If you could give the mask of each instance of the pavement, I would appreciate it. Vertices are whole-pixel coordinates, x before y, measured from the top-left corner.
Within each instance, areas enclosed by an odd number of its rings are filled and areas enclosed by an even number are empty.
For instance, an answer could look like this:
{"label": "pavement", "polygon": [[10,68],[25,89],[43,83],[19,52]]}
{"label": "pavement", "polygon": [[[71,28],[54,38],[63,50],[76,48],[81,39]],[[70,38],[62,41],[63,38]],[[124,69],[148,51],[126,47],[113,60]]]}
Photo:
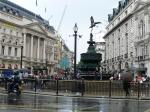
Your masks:
{"label": "pavement", "polygon": [[146,100],[126,99],[118,99],[100,98],[80,97],[73,97],[59,96],[55,96],[40,94],[34,94],[24,93],[20,96],[19,97],[14,95],[9,95],[5,93],[0,93],[0,112],[150,112],[150,100]]}
{"label": "pavement", "polygon": [[66,92],[66,94],[62,93],[63,95],[56,96],[55,92],[51,92],[37,91],[38,92],[24,90],[20,97],[13,95],[8,95],[5,90],[4,88],[0,88],[0,112],[150,112],[150,100],[142,100],[127,98],[105,98],[89,97],[81,97],[79,93],[78,94],[74,94],[74,96],[69,96],[69,98]]}

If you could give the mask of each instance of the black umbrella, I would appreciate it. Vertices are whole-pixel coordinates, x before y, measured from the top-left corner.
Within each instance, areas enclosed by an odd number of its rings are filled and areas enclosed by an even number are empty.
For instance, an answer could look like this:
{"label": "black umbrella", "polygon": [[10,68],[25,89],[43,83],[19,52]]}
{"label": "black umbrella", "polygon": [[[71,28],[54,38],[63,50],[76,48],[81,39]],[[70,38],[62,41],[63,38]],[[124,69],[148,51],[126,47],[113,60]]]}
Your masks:
{"label": "black umbrella", "polygon": [[121,73],[121,77],[124,81],[125,80],[131,81],[133,76],[133,73],[132,72],[128,70],[129,71],[125,71]]}

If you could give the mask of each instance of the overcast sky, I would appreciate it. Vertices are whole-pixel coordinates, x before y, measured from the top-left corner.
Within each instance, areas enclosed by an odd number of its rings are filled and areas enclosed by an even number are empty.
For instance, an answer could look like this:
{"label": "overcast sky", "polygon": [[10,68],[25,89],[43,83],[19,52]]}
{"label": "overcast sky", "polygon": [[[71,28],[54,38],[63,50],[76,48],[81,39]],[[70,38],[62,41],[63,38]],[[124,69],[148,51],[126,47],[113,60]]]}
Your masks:
{"label": "overcast sky", "polygon": [[[78,34],[83,35],[81,39],[80,37],[77,41],[77,61],[81,60],[80,59],[80,54],[86,52],[88,47],[87,42],[89,40],[90,28],[89,30],[90,22],[90,16],[93,16],[95,21],[99,21],[103,23],[99,25],[95,28],[93,32],[94,34],[94,40],[97,41],[104,41],[102,38],[102,34],[103,36],[105,32],[105,28],[108,23],[107,22],[107,15],[112,13],[112,9],[118,7],[118,1],[120,0],[37,0],[37,6],[36,4],[36,0],[9,0],[35,13],[41,15],[44,19],[49,20],[50,25],[52,25],[56,30],[58,29],[59,34],[60,34],[71,51],[74,51],[74,37],[68,35],[72,35],[73,33],[73,27],[76,22],[78,26]],[[63,18],[61,23],[61,18],[63,14],[64,10],[65,9],[66,9]],[[60,23],[60,27],[58,27],[59,25]],[[45,11],[46,8],[46,13]]]}

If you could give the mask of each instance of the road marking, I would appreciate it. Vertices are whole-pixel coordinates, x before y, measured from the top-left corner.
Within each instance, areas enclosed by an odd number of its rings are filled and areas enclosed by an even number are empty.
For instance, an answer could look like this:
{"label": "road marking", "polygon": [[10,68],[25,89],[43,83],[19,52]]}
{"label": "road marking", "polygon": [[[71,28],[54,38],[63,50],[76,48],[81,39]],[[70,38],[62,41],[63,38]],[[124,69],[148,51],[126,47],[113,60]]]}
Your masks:
{"label": "road marking", "polygon": [[94,105],[96,106],[87,107],[80,109],[79,110],[79,111],[83,111],[87,110],[98,107],[98,105]]}

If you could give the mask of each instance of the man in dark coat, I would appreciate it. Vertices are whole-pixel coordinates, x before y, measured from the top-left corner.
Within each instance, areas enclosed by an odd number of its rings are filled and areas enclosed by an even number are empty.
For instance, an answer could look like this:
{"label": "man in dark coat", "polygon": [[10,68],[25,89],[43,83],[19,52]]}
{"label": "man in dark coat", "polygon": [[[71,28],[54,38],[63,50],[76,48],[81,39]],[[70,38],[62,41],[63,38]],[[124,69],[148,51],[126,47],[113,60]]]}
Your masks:
{"label": "man in dark coat", "polygon": [[126,94],[126,96],[129,96],[130,95],[130,91],[131,87],[130,83],[132,80],[132,73],[129,71],[127,71],[122,74],[123,76],[123,88]]}

